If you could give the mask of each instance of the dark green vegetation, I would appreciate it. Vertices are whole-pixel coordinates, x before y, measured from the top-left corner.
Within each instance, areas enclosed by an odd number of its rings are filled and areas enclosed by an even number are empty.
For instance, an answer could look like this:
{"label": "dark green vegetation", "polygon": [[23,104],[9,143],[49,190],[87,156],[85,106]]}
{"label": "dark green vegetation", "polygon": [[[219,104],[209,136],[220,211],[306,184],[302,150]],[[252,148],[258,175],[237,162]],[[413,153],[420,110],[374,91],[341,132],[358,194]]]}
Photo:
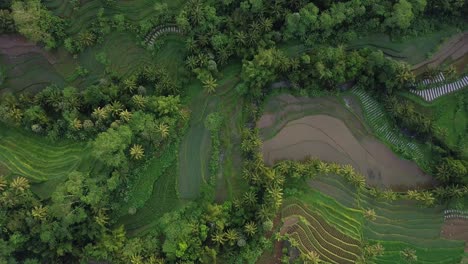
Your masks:
{"label": "dark green vegetation", "polygon": [[[6,0],[0,4],[0,263],[212,263],[255,263],[262,253],[272,251],[274,237],[287,239],[300,253],[292,257],[291,262],[316,263],[317,258],[334,263],[372,262],[383,263],[407,262],[454,263],[461,259],[463,242],[440,239],[441,211],[449,205],[465,209],[468,181],[465,143],[466,127],[466,108],[464,90],[428,105],[406,94],[416,79],[410,65],[420,62],[446,38],[465,28],[468,5],[462,1],[418,0],[379,1],[367,0],[334,1],[196,0],[183,1],[121,0]],[[305,163],[282,162],[271,167],[265,165],[260,150],[262,145],[256,125],[268,97],[278,91],[309,97],[326,94],[336,103],[337,92],[353,87],[345,96],[361,101],[364,110],[359,114],[367,132],[375,135],[402,157],[414,160],[429,174],[437,176],[440,186],[430,190],[411,190],[405,193],[369,188],[362,176],[351,167],[311,160]],[[289,237],[276,233],[280,225],[279,213],[296,229]],[[455,78],[463,73],[458,64]],[[273,250],[281,252],[276,242]]]}

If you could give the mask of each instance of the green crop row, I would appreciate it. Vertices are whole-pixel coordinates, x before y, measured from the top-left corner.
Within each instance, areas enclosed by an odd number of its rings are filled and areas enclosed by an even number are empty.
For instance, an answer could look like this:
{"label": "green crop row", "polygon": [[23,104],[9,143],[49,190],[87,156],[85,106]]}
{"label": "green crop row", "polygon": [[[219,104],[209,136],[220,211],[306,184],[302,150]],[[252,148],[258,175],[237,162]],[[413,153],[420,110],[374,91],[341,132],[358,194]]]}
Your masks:
{"label": "green crop row", "polygon": [[44,181],[65,176],[72,171],[78,168],[84,159],[89,158],[89,152],[87,147],[83,144],[63,142],[44,142],[43,139],[35,135],[27,135],[15,129],[10,129],[0,126],[0,163],[8,169],[12,174],[20,175],[35,181]]}

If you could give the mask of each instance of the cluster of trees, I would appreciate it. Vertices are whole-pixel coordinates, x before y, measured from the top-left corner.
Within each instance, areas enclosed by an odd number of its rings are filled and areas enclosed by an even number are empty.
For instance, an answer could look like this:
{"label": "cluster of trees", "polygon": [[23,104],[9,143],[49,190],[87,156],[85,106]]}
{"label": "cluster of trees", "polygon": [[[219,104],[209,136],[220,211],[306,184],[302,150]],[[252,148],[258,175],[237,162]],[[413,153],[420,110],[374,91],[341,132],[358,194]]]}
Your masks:
{"label": "cluster of trees", "polygon": [[399,127],[406,130],[415,135],[417,139],[431,145],[432,152],[434,161],[430,169],[433,175],[444,184],[468,184],[468,162],[463,157],[461,146],[454,146],[447,143],[446,136],[446,130],[438,126],[428,117],[417,110],[414,104],[408,100],[402,100],[393,95],[389,95],[385,100],[385,105],[389,113]]}
{"label": "cluster of trees", "polygon": [[9,33],[14,32],[17,30],[16,29],[12,14],[11,14],[10,10],[6,9],[0,9],[0,34],[5,33]]}
{"label": "cluster of trees", "polygon": [[[40,42],[45,44],[46,48],[55,48],[60,44],[64,37],[66,24],[64,20],[56,16],[55,16],[42,5],[40,0],[13,0],[11,4],[11,14],[17,31],[33,42]],[[11,22],[7,22],[7,26],[11,24]]]}
{"label": "cluster of trees", "polygon": [[[402,34],[414,31],[426,30],[439,25],[435,20],[451,13],[450,21],[463,21],[462,14],[453,12],[456,6],[466,9],[467,3],[452,3],[438,4],[434,1],[418,0],[379,1],[370,0],[335,1],[315,1],[311,3],[299,0],[295,1],[276,0],[272,1],[253,0],[248,1],[208,1],[192,0],[188,2],[176,19],[178,26],[188,33],[187,48],[191,54],[187,57],[187,63],[192,70],[196,70],[196,75],[201,70],[216,76],[218,66],[226,63],[230,57],[235,56],[251,60],[260,50],[267,50],[274,47],[278,43],[285,40],[298,39],[312,47],[320,43],[343,43],[356,38],[362,33],[377,32],[386,32],[394,34]],[[445,9],[454,9],[446,14]]]}
{"label": "cluster of trees", "polygon": [[317,89],[338,90],[340,85],[351,83],[361,86],[376,93],[390,94],[398,90],[407,89],[414,81],[414,76],[408,64],[385,57],[381,51],[374,51],[367,49],[352,51],[346,51],[343,45],[336,47],[321,47],[294,57],[288,57],[276,48],[261,50],[250,60],[244,60],[241,76],[247,87],[251,99],[262,99],[271,89],[270,84],[275,80],[287,79],[292,87],[310,90]]}

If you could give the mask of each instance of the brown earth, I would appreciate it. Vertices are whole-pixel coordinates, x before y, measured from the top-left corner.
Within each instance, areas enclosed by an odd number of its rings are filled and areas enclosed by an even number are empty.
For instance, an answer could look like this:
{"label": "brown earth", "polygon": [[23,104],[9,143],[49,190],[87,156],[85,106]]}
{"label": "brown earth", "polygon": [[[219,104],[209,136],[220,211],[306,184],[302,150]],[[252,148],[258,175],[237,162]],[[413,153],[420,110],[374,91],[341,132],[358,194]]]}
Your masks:
{"label": "brown earth", "polygon": [[448,239],[455,240],[463,240],[466,242],[465,245],[465,252],[468,252],[468,220],[464,219],[451,219],[445,221],[441,231],[441,236]]}
{"label": "brown earth", "polygon": [[418,187],[426,187],[434,184],[434,180],[423,172],[414,162],[402,159],[395,154],[385,145],[372,136],[371,132],[367,128],[361,118],[350,111],[340,103],[338,98],[325,97],[319,98],[304,98],[287,95],[280,95],[270,101],[265,107],[265,113],[256,124],[264,141],[262,148],[265,161],[268,165],[272,165],[276,162],[285,159],[302,160],[309,156],[318,158],[322,160],[344,164],[350,164],[366,177],[369,185],[400,190]]}
{"label": "brown earth", "polygon": [[444,43],[440,49],[429,59],[413,66],[413,71],[420,73],[425,68],[432,68],[436,67],[441,64],[446,60],[456,61],[463,57],[464,55],[468,53],[468,32],[463,32],[453,37]]}
{"label": "brown earth", "polygon": [[336,162],[342,164],[350,164],[367,177],[367,180],[370,185],[383,187],[414,186],[425,185],[433,180],[426,175],[413,163],[409,161],[400,159],[386,146],[373,138],[367,137],[360,141],[357,140],[343,122],[338,119],[325,115],[312,115],[290,122],[273,138],[264,142],[262,149],[266,163],[271,166],[277,161],[287,159],[302,160],[308,156],[316,157],[329,162]]}
{"label": "brown earth", "polygon": [[20,56],[27,53],[39,53],[47,59],[50,64],[55,64],[57,61],[56,57],[50,53],[44,50],[35,44],[28,41],[25,37],[18,35],[0,35],[0,54],[4,54],[10,57],[15,57]]}

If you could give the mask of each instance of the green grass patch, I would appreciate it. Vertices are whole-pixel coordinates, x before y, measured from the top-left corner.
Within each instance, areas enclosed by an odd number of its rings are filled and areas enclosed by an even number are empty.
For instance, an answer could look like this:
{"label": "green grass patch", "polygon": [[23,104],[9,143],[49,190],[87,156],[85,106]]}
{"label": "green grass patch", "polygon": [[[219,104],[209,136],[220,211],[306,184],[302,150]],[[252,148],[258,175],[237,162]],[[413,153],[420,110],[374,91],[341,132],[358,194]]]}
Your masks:
{"label": "green grass patch", "polygon": [[120,218],[116,225],[123,224],[130,235],[142,235],[152,227],[163,214],[175,210],[184,204],[184,201],[180,199],[177,194],[177,164],[174,160],[168,167],[164,169],[153,171],[154,174],[160,172],[160,177],[149,186],[152,192],[142,207],[137,210],[135,214],[132,215],[128,214]]}
{"label": "green grass patch", "polygon": [[381,50],[387,55],[395,58],[404,60],[411,64],[416,64],[425,60],[436,51],[443,41],[458,33],[457,28],[447,27],[442,30],[435,32],[433,32],[423,36],[411,37],[401,40],[392,40],[387,34],[374,34],[351,41],[348,45],[349,48],[368,48]]}
{"label": "green grass patch", "polygon": [[461,148],[462,152],[465,157],[468,157],[468,138],[467,134],[468,124],[468,106],[467,102],[468,98],[468,89],[463,89],[461,90],[441,97],[430,103],[413,94],[405,92],[401,94],[403,97],[416,103],[416,110],[431,118],[437,126],[443,129],[446,135],[445,137],[447,144],[454,147]]}
{"label": "green grass patch", "polygon": [[[179,154],[179,175],[178,188],[181,198],[192,199],[198,196],[201,186],[209,182],[210,178],[209,171],[209,166],[211,155],[211,144],[210,133],[205,127],[204,123],[207,115],[211,113],[220,111],[228,122],[224,123],[225,127],[221,128],[221,135],[225,135],[225,131],[229,129],[231,139],[221,138],[221,151],[227,155],[225,159],[226,163],[221,165],[221,171],[222,179],[217,179],[226,183],[221,189],[235,190],[243,188],[238,180],[240,177],[236,163],[229,164],[228,160],[232,157],[238,155],[238,151],[234,144],[239,135],[241,119],[239,115],[241,109],[238,108],[239,99],[235,99],[235,92],[233,89],[239,80],[239,76],[241,67],[240,63],[234,63],[221,71],[217,92],[209,96],[198,81],[190,86],[187,92],[188,96],[188,102],[191,112],[191,118],[188,131],[181,143]],[[236,157],[233,162],[238,162],[239,157]],[[232,114],[237,115],[234,119]],[[223,149],[227,146],[227,150]]]}
{"label": "green grass patch", "polygon": [[[443,224],[443,212],[447,205],[440,205],[429,208],[423,206],[413,201],[404,200],[390,201],[374,198],[366,191],[356,193],[355,188],[346,183],[344,179],[333,175],[322,175],[310,181],[311,190],[303,185],[294,184],[288,187],[300,190],[293,196],[285,200],[285,209],[292,204],[302,204],[313,214],[319,215],[331,226],[342,233],[370,244],[380,243],[384,248],[384,254],[376,259],[376,263],[403,263],[400,252],[407,248],[415,249],[418,259],[418,263],[459,263],[464,253],[464,241],[449,240],[441,238],[440,231]],[[364,218],[364,210],[373,209],[377,215],[375,220]],[[318,239],[314,242],[312,237],[310,243],[318,243]],[[345,200],[353,200],[342,203]],[[301,237],[299,231],[297,237]],[[323,248],[325,243],[321,242]]]}
{"label": "green grass patch", "polygon": [[68,141],[50,142],[43,137],[24,132],[18,129],[8,128],[4,125],[0,125],[0,163],[5,167],[13,174],[23,176],[35,182],[40,182],[66,176],[71,172],[79,169],[83,171],[92,163],[90,158],[89,149],[85,144],[66,142]]}

